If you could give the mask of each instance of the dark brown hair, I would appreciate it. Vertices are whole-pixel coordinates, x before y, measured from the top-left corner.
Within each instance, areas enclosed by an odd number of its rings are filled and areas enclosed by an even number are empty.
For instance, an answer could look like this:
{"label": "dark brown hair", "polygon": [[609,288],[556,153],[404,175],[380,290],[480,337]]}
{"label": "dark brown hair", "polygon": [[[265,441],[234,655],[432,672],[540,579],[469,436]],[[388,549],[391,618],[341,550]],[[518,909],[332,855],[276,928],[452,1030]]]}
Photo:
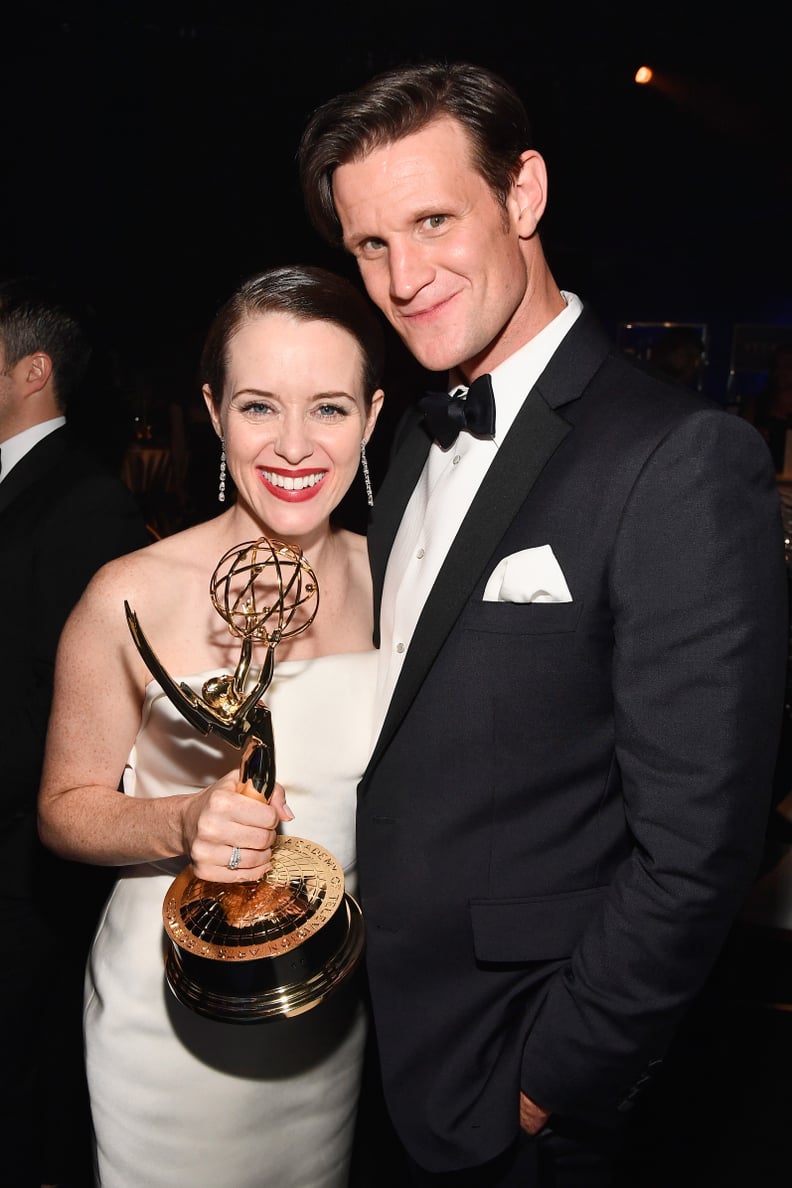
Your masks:
{"label": "dark brown hair", "polygon": [[333,201],[332,177],[338,166],[363,157],[373,149],[398,140],[443,117],[453,118],[463,126],[470,140],[472,162],[504,207],[511,184],[519,171],[521,154],[533,145],[530,124],[521,99],[503,79],[487,69],[465,63],[448,64],[433,62],[420,65],[406,65],[379,75],[355,91],[339,95],[319,107],[311,117],[300,142],[298,160],[304,202],[309,219],[325,239],[336,244],[341,241],[341,229]]}
{"label": "dark brown hair", "polygon": [[286,266],[271,269],[248,278],[220,308],[208,332],[201,358],[201,380],[210,387],[215,407],[221,404],[225,384],[230,340],[244,322],[269,313],[284,313],[305,321],[316,320],[330,322],[347,331],[357,342],[361,350],[364,394],[367,407],[381,382],[384,365],[384,338],[381,323],[366,298],[347,280],[322,268],[309,266]]}
{"label": "dark brown hair", "polygon": [[84,330],[85,311],[77,312],[77,302],[54,281],[26,276],[0,280],[0,337],[7,371],[22,359],[39,351],[46,353],[52,361],[52,389],[59,409],[64,413],[70,398],[84,379],[93,351]]}

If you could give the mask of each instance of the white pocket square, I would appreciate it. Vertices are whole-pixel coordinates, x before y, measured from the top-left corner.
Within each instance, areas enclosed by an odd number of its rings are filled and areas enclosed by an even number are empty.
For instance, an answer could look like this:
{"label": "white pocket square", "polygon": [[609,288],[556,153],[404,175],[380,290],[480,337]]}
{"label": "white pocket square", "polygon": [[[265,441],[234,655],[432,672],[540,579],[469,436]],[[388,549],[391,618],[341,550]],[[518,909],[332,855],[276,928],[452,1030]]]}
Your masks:
{"label": "white pocket square", "polygon": [[572,597],[561,569],[550,546],[544,545],[517,552],[500,561],[489,578],[482,600],[515,603],[554,603],[573,602]]}

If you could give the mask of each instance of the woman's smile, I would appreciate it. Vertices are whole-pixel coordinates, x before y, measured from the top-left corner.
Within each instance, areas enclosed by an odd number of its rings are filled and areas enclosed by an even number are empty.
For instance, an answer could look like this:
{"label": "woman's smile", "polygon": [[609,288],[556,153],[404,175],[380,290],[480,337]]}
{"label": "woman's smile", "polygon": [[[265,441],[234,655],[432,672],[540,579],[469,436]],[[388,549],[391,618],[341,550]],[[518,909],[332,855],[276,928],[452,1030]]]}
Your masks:
{"label": "woman's smile", "polygon": [[300,502],[311,499],[318,494],[328,471],[324,469],[287,470],[258,468],[263,485],[273,495],[288,502]]}

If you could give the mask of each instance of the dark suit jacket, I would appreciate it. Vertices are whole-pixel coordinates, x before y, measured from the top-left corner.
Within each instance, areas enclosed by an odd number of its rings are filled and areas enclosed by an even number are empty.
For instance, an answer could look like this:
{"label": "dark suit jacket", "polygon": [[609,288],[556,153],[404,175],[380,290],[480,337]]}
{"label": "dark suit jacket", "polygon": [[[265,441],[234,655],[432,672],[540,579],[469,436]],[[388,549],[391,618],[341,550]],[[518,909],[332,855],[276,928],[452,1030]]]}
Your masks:
{"label": "dark suit jacket", "polygon": [[[760,860],[782,705],[786,643],[786,590],[779,502],[766,445],[751,426],[691,393],[654,378],[614,354],[591,314],[585,310],[526,399],[459,531],[421,615],[359,796],[358,833],[360,884],[367,929],[367,960],[388,1105],[398,1133],[415,1160],[434,1172],[474,1165],[498,1154],[517,1136],[519,1088],[558,1116],[608,1125],[630,1102],[710,968]],[[369,538],[378,611],[387,554],[430,444],[415,415],[378,494]],[[518,604],[482,602],[486,580],[502,557],[549,543],[568,582],[572,603]]]}
{"label": "dark suit jacket", "polygon": [[0,485],[0,623],[2,661],[0,672],[0,895],[26,897],[37,887],[37,870],[44,857],[37,841],[36,804],[51,697],[56,647],[65,620],[93,574],[105,562],[150,541],[138,505],[128,489],[72,440],[65,426],[43,439],[18,463]]}
{"label": "dark suit jacket", "polygon": [[[0,1138],[8,1183],[89,1183],[91,1178],[90,1121],[82,1046],[81,1010],[85,955],[113,872],[106,869],[58,859],[40,844],[37,832],[36,805],[51,698],[56,646],[65,621],[94,572],[106,561],[148,543],[149,537],[135,499],[121,481],[102,468],[62,427],[37,444],[0,483],[0,711],[0,921],[8,950],[0,984],[0,1009],[12,1025],[6,1029],[3,1084],[0,1088]],[[79,705],[80,688],[72,692]]]}

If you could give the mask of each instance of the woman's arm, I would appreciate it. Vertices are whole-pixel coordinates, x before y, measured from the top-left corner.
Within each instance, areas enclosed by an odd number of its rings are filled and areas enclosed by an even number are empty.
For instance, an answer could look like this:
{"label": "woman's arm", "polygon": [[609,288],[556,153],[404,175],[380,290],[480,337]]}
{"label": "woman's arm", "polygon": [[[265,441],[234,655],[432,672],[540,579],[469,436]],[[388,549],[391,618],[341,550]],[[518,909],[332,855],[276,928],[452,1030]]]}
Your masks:
{"label": "woman's arm", "polygon": [[[55,686],[39,801],[39,828],[42,841],[62,857],[102,865],[123,865],[188,854],[199,877],[223,882],[260,878],[269,867],[277,820],[291,818],[279,788],[269,804],[238,792],[238,774],[232,771],[206,790],[151,800],[138,800],[118,793],[119,781],[138,730],[147,674],[127,630],[116,569],[112,564],[97,575],[72,613],[61,636],[56,667]],[[226,867],[233,846],[243,851],[240,866],[233,872]]]}

